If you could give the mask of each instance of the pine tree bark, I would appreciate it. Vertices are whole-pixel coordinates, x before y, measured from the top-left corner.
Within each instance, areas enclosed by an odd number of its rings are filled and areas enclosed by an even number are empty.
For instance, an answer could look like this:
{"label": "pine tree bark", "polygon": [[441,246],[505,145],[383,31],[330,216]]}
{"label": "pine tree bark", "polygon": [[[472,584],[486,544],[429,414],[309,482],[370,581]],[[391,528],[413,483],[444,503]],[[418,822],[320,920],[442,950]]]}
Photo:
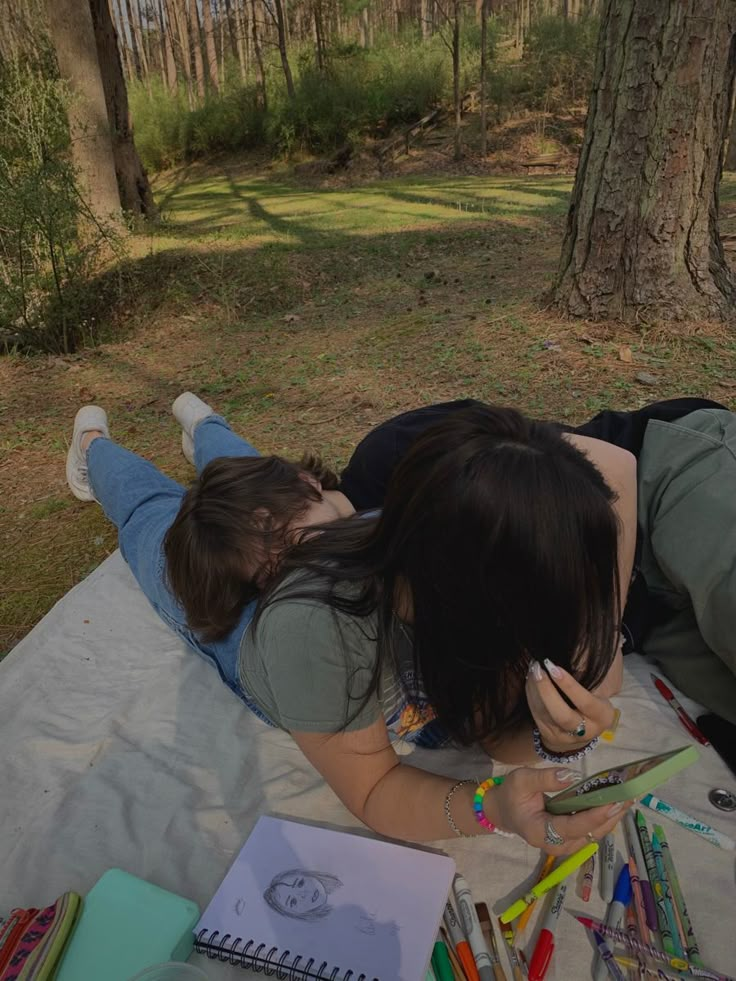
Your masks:
{"label": "pine tree bark", "polygon": [[194,65],[194,73],[197,95],[200,104],[204,102],[206,95],[206,89],[199,17],[197,0],[189,0],[188,9],[188,24],[191,58]]}
{"label": "pine tree bark", "polygon": [[203,28],[205,44],[205,49],[207,61],[207,72],[210,85],[215,92],[219,91],[219,82],[216,49],[210,0],[201,0]]}
{"label": "pine tree bark", "polygon": [[93,214],[103,221],[118,216],[121,208],[102,80],[91,13],[88,3],[77,0],[47,0],[46,9],[61,76],[67,80],[75,96],[69,111],[73,160],[83,182],[82,193]]}
{"label": "pine tree bark", "polygon": [[142,164],[135,146],[129,111],[127,94],[115,29],[110,14],[107,0],[89,0],[95,39],[96,53],[99,64],[120,199],[124,211],[150,219],[157,217],[157,211],[146,172]]}
{"label": "pine tree bark", "polygon": [[736,0],[606,0],[603,10],[597,64],[584,141],[570,205],[555,295],[559,306],[572,315],[596,318],[726,318],[734,313],[736,278],[726,264],[718,230],[718,198],[723,144],[728,131],[736,68]]}

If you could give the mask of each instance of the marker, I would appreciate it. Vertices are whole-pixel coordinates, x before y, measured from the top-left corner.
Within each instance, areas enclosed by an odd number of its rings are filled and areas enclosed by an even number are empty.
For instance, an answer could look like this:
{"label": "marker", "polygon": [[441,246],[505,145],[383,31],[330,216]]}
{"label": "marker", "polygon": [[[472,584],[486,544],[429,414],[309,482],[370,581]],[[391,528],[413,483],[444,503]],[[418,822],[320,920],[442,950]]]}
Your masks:
{"label": "marker", "polygon": [[[532,915],[536,901],[532,901],[527,907],[521,915],[516,927],[516,932],[519,936],[523,931]],[[551,871],[555,861],[555,856],[550,855],[546,857],[538,875],[535,884],[539,884]]]}
{"label": "marker", "polygon": [[654,824],[654,829],[660,842],[664,864],[675,903],[685,934],[685,952],[688,959],[698,966],[702,966],[698,944],[694,934],[692,923],[685,903],[667,839],[663,827]]}
{"label": "marker", "polygon": [[646,807],[670,819],[682,827],[699,835],[712,844],[725,850],[736,850],[736,842],[726,835],[719,832],[710,826],[691,817],[677,808],[651,794],[647,794],[639,801]]}
{"label": "marker", "polygon": [[483,935],[486,941],[491,958],[493,970],[496,981],[507,981],[505,973],[502,966],[490,915],[486,903],[482,902],[475,904],[478,917]]}
{"label": "marker", "polygon": [[431,965],[438,981],[454,981],[454,976],[447,949],[439,933],[435,943],[431,961]]}
{"label": "marker", "polygon": [[453,973],[454,981],[467,981],[466,976],[459,960],[450,942],[445,930],[441,926],[440,933],[442,939],[445,944]]}
{"label": "marker", "polygon": [[427,969],[425,981],[437,981],[437,978],[432,967],[431,962]]}
{"label": "marker", "polygon": [[711,745],[709,741],[686,712],[669,687],[661,679],[650,673],[651,678],[658,690],[678,716],[682,724],[692,737],[696,739],[701,745],[707,746]]}
{"label": "marker", "polygon": [[612,951],[600,933],[594,931],[594,938],[597,945],[600,958],[600,964],[604,966],[605,973],[616,981],[626,981],[625,977],[616,963],[614,959]]}
{"label": "marker", "polygon": [[455,874],[453,886],[460,919],[471,949],[480,981],[493,981],[493,974],[491,958],[485,943],[480,925],[468,884],[460,874]]}
{"label": "marker", "polygon": [[[617,880],[612,901],[608,908],[605,922],[607,927],[620,928],[624,923],[625,911],[631,899],[632,891],[628,865],[624,865]],[[610,969],[610,964],[603,958],[596,964],[593,974],[594,981],[604,981],[607,969]]]}
{"label": "marker", "polygon": [[564,904],[565,897],[567,890],[567,884],[563,881],[556,888],[551,897],[550,905],[542,924],[529,967],[529,981],[543,981],[551,960],[555,945],[554,931]]}
{"label": "marker", "polygon": [[591,896],[595,867],[595,857],[591,856],[583,866],[583,872],[581,892],[581,897],[584,902],[588,902]]}
{"label": "marker", "polygon": [[[520,963],[520,954],[523,958],[523,953],[515,947],[514,934],[513,928],[510,924],[504,924],[499,917],[499,927],[506,942],[509,958],[511,964],[514,981],[524,981],[524,977]],[[526,961],[524,961],[526,968]]]}
{"label": "marker", "polygon": [[603,838],[601,845],[600,878],[599,886],[601,898],[609,905],[613,900],[615,876],[615,837],[610,833]]}
{"label": "marker", "polygon": [[451,902],[448,899],[443,916],[444,924],[452,944],[468,981],[480,981],[474,957]]}
{"label": "marker", "polygon": [[[658,907],[663,913],[671,939],[672,951],[676,957],[683,957],[685,954],[677,918],[675,912],[668,881],[666,875],[659,840],[655,832],[652,836],[651,841],[657,876],[657,882],[655,891]],[[666,951],[668,946],[664,943],[665,937],[663,932],[663,943]]]}
{"label": "marker", "polygon": [[588,917],[576,916],[575,918],[587,929],[592,932],[596,932],[630,949],[666,964],[678,971],[687,971],[696,977],[707,978],[713,981],[735,981],[732,978],[709,969],[696,966],[686,960],[673,957],[657,948],[630,937],[627,933],[619,929],[610,928],[601,922]]}
{"label": "marker", "polygon": [[647,930],[656,932],[658,928],[656,908],[652,886],[648,877],[648,868],[646,863],[643,849],[634,815],[629,811],[624,818],[624,829],[630,851],[635,857],[646,918]]}
{"label": "marker", "polygon": [[556,886],[584,864],[586,860],[596,853],[599,847],[597,841],[587,845],[563,861],[546,877],[538,883],[527,893],[500,915],[500,922],[506,924],[517,918],[532,901],[537,899]]}

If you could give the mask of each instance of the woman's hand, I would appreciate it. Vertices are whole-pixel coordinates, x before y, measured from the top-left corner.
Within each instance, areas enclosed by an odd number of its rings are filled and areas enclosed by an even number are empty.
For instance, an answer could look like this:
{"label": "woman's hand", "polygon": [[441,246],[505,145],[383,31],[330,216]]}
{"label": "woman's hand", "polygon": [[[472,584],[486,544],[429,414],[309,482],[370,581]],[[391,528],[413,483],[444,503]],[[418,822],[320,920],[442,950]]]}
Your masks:
{"label": "woman's hand", "polygon": [[[587,690],[574,679],[567,671],[548,660],[544,662],[547,671],[536,661],[532,662],[526,681],[526,693],[529,707],[545,748],[554,753],[561,754],[572,752],[581,748],[610,727],[615,720],[615,709],[608,699]],[[559,692],[563,692],[575,707],[569,706]]]}
{"label": "woman's hand", "polygon": [[[545,810],[545,792],[558,792],[581,778],[574,771],[551,768],[531,768],[523,767],[508,773],[503,783],[488,791],[484,798],[484,810],[489,820],[502,830],[517,834],[534,847],[553,855],[567,855],[577,851],[593,840],[598,840],[613,829],[633,802],[591,808],[572,815],[552,815]],[[552,832],[563,840],[561,844],[551,845],[546,839],[550,823]]]}

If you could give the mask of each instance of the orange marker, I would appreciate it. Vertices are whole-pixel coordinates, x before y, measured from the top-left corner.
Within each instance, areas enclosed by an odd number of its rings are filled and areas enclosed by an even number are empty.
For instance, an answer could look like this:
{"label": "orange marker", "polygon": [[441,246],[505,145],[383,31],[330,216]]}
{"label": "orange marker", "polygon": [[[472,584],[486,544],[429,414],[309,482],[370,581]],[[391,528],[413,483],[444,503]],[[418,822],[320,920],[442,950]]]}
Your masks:
{"label": "orange marker", "polygon": [[451,903],[448,899],[443,917],[445,928],[468,981],[480,981],[473,954]]}
{"label": "orange marker", "polygon": [[[522,914],[517,924],[516,931],[517,936],[521,934],[529,920],[533,912],[536,900],[529,904]],[[549,854],[546,858],[538,874],[535,885],[537,884],[549,874],[555,861],[555,856]]]}

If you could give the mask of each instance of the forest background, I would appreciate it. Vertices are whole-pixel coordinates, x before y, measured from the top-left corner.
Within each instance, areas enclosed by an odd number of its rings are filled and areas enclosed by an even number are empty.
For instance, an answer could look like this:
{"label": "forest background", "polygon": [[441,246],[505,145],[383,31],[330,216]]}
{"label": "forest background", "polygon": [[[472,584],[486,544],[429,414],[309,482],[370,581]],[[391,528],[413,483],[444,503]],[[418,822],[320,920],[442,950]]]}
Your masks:
{"label": "forest background", "polygon": [[[734,382],[732,241],[736,241],[736,187],[727,172],[736,162],[736,140],[731,139],[734,54],[698,56],[695,42],[709,30],[736,29],[735,0],[562,0],[49,0],[2,0],[0,33],[0,658],[67,591],[115,547],[114,535],[99,511],[71,500],[64,486],[63,459],[74,410],[92,400],[109,409],[114,436],[185,482],[191,477],[180,455],[169,403],[186,387],[209,399],[264,450],[293,455],[314,447],[339,467],[363,432],[392,413],[426,402],[468,396],[511,404],[539,416],[579,421],[604,407],[634,407],[667,395],[696,394],[730,403]],[[628,87],[651,101],[650,129],[694,131],[684,174],[658,181],[629,192],[639,211],[604,199],[612,177],[596,164],[597,140],[611,161],[620,132],[615,95]],[[590,276],[590,255],[605,256],[609,243],[640,273],[608,291],[600,269]],[[646,215],[660,212],[669,225],[660,250],[685,257],[680,280],[641,244],[653,241]],[[626,189],[648,165],[622,139],[615,180]],[[668,74],[700,73],[689,103],[675,107],[667,101]],[[619,207],[626,245],[594,221]],[[631,43],[636,17],[650,35],[651,65]],[[570,188],[580,159],[573,199],[583,227],[571,225]],[[690,60],[670,72],[668,51]],[[633,53],[624,68],[617,51]]]}

